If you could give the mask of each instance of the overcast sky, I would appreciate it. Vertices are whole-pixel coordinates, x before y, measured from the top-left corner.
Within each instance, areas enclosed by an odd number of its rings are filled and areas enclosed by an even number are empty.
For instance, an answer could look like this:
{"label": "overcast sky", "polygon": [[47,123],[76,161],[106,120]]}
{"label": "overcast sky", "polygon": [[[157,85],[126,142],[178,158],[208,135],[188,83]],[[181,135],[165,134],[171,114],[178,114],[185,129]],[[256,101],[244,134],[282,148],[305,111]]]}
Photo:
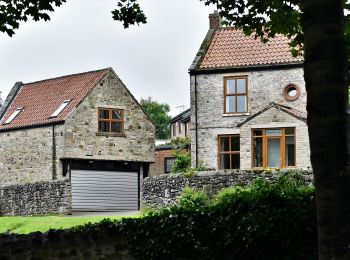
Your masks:
{"label": "overcast sky", "polygon": [[67,0],[67,2],[51,14],[51,22],[29,22],[21,24],[20,28],[12,38],[0,32],[0,91],[4,100],[16,81],[21,81],[25,83],[59,76],[104,68],[112,67],[138,100],[149,96],[158,101],[170,104],[172,116],[182,111],[177,106],[189,107],[189,80],[188,69],[194,58],[209,27],[208,16],[213,11],[215,7],[207,7],[198,0],[140,0],[140,4],[148,17],[147,24],[124,29],[121,23],[113,20],[111,12],[116,5],[117,0]]}

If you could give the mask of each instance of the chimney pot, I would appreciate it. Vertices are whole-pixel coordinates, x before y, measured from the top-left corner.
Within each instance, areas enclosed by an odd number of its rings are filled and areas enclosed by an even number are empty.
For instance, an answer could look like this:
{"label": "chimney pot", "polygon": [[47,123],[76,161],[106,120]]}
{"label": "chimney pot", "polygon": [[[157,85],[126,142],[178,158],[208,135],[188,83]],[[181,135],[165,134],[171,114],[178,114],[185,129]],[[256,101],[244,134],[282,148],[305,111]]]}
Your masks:
{"label": "chimney pot", "polygon": [[216,29],[220,28],[221,20],[220,16],[217,10],[215,10],[214,13],[210,14],[209,15],[209,23],[210,29]]}

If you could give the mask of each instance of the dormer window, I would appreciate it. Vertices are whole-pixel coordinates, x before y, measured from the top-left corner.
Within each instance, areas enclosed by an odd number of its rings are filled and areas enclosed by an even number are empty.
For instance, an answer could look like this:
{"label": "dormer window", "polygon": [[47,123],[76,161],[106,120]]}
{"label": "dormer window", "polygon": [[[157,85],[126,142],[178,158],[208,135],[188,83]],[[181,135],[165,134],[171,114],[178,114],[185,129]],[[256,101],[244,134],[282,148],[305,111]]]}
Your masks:
{"label": "dormer window", "polygon": [[10,124],[14,119],[23,109],[24,108],[17,108],[12,114],[4,123],[5,124]]}
{"label": "dormer window", "polygon": [[60,105],[50,116],[50,118],[55,117],[57,117],[65,108],[70,102],[72,100],[64,100]]}

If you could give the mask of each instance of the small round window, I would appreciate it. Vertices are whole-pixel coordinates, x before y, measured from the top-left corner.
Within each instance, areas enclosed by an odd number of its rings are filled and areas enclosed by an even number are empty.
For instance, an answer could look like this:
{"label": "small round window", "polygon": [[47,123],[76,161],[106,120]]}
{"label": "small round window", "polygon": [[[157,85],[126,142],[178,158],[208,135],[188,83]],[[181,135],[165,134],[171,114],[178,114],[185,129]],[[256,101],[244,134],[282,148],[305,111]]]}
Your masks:
{"label": "small round window", "polygon": [[300,88],[295,84],[288,84],[284,89],[284,93],[283,93],[286,100],[291,101],[293,101],[299,98],[300,94]]}

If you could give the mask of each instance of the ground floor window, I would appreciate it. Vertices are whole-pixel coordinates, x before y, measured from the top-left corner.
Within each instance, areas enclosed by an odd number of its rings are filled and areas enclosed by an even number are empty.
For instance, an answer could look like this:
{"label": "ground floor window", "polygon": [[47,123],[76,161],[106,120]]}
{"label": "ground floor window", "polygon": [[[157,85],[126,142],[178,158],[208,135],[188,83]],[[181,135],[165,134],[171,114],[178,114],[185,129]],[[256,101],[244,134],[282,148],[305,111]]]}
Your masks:
{"label": "ground floor window", "polygon": [[164,173],[168,173],[171,172],[171,169],[175,161],[175,158],[173,157],[167,157],[165,158],[164,159]]}
{"label": "ground floor window", "polygon": [[240,167],[240,136],[238,135],[220,135],[222,136],[218,136],[218,159],[219,169],[239,169]]}
{"label": "ground floor window", "polygon": [[278,168],[291,167],[296,166],[295,157],[295,128],[276,128],[272,129],[256,129],[252,130],[252,149],[253,167],[265,168],[269,167]]}

